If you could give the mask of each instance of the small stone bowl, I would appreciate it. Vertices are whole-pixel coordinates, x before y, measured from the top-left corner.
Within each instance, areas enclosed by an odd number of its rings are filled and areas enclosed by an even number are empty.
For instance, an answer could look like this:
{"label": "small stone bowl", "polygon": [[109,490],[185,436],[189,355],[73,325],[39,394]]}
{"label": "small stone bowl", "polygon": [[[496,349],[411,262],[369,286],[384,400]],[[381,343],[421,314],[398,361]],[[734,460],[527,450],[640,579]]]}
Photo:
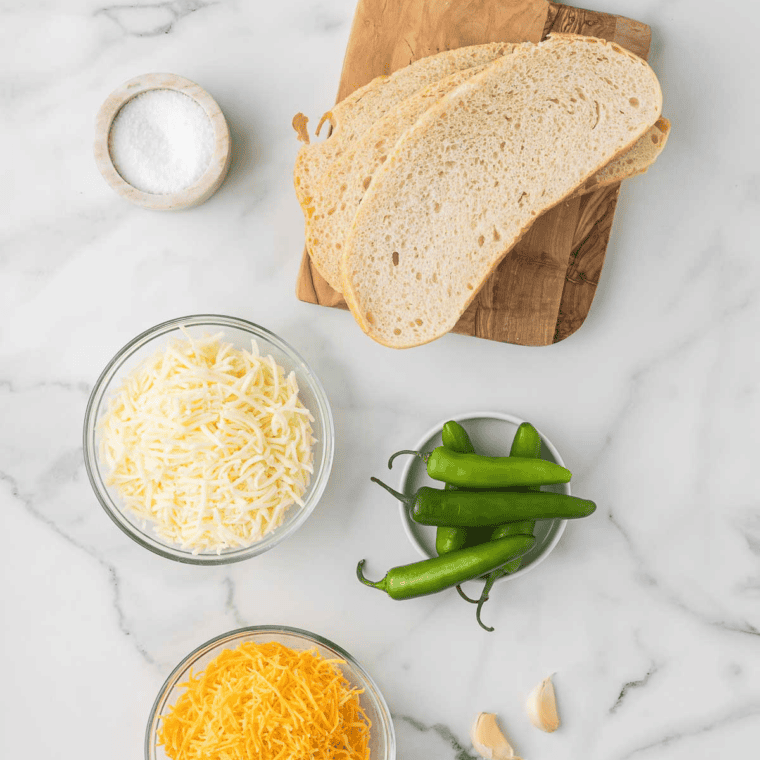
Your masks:
{"label": "small stone bowl", "polygon": [[[214,99],[198,85],[182,77],[172,74],[150,73],[131,79],[115,90],[101,106],[96,119],[94,154],[97,166],[107,183],[120,195],[136,205],[153,210],[181,210],[203,203],[220,187],[228,171],[230,163],[230,138],[228,125],[223,114]],[[136,96],[152,90],[169,90],[187,95],[204,110],[212,124],[214,143],[211,159],[204,173],[192,184],[176,192],[156,194],[143,191],[128,183],[119,173],[112,159],[110,148],[110,136],[113,123],[121,108]]]}

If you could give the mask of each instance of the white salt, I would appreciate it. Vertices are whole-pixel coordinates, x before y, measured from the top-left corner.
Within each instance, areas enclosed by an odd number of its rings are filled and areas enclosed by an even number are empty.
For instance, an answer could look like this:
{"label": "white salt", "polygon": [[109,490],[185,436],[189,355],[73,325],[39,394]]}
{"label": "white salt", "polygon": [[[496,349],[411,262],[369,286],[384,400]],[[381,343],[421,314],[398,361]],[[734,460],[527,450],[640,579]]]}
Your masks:
{"label": "white salt", "polygon": [[167,89],[158,89],[145,92],[129,100],[118,112],[111,127],[109,138],[110,155],[116,170],[127,183],[144,192],[154,194],[171,194],[187,188],[201,177],[210,163],[214,146],[214,131],[209,117],[198,103],[183,93]]}

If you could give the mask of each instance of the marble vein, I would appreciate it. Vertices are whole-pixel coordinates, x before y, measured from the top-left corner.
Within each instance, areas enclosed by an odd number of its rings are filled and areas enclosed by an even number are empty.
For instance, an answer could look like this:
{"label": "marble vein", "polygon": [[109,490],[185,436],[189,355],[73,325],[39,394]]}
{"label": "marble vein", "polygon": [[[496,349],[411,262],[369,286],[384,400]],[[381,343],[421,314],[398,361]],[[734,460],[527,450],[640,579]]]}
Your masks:
{"label": "marble vein", "polygon": [[224,578],[224,584],[227,590],[227,594],[225,602],[225,608],[229,614],[230,613],[238,627],[244,627],[248,625],[248,621],[241,614],[236,602],[236,588],[235,583],[231,577],[228,576]]}
{"label": "marble vein", "polygon": [[51,388],[61,389],[67,391],[79,393],[88,397],[92,390],[92,386],[84,382],[71,382],[55,380],[38,382],[23,386],[9,379],[0,379],[0,389],[3,389],[9,393],[16,393],[40,390]]}
{"label": "marble vein", "polygon": [[616,701],[610,709],[609,713],[613,714],[620,709],[628,693],[633,689],[638,689],[646,686],[651,678],[659,669],[655,663],[652,663],[644,676],[639,679],[627,682],[622,688]]}
{"label": "marble vein", "polygon": [[393,718],[394,722],[401,722],[406,724],[419,733],[431,733],[437,736],[453,750],[454,754],[453,756],[454,760],[478,760],[479,756],[468,751],[465,747],[447,726],[439,723],[428,725],[410,716],[393,714]]}
{"label": "marble vein", "polygon": [[705,625],[729,632],[738,633],[753,636],[760,636],[760,630],[748,620],[727,620],[713,617],[690,606],[671,589],[667,587],[663,580],[645,569],[646,561],[636,549],[629,535],[612,513],[608,513],[607,518],[623,538],[627,546],[629,554],[635,562],[638,577],[643,585],[652,589],[670,604],[684,612],[696,620]]}
{"label": "marble vein", "polygon": [[[746,720],[760,717],[760,703],[752,703],[745,706],[729,712],[714,720],[699,721],[701,725],[672,732],[660,738],[655,739],[622,755],[618,756],[617,760],[627,760],[649,754],[656,758],[661,757],[660,752],[664,749],[693,738],[706,735],[734,725]],[[708,755],[696,755],[705,757]]]}
{"label": "marble vein", "polygon": [[[111,599],[118,630],[127,637],[145,662],[154,665],[154,660],[144,645],[139,641],[130,628],[124,608],[120,576],[117,567],[103,558],[94,548],[77,539],[75,535],[61,527],[56,521],[42,512],[36,504],[35,495],[25,492],[16,477],[9,472],[0,471],[0,482],[5,484],[11,499],[36,520],[71,546],[87,555],[105,572],[111,591]],[[61,451],[39,480],[37,496],[41,496],[61,482],[73,479],[84,467],[82,449],[77,447]],[[81,382],[68,382],[52,380],[23,387],[25,392],[49,388],[55,388],[79,395],[88,395],[90,390],[88,384]],[[19,395],[19,388],[13,381],[3,378],[0,382],[0,387],[10,394]]]}
{"label": "marble vein", "polygon": [[109,584],[111,588],[112,603],[119,631],[131,641],[136,650],[145,661],[150,664],[155,664],[154,660],[143,644],[138,640],[128,626],[126,615],[123,608],[121,587],[119,575],[116,567],[102,558],[91,548],[78,541],[71,535],[63,530],[52,520],[44,515],[35,507],[32,499],[22,493],[17,482],[10,474],[0,471],[0,482],[7,484],[11,497],[27,512],[71,546],[85,553],[99,565],[107,575]]}
{"label": "marble vein", "polygon": [[102,15],[114,22],[126,36],[149,37],[168,34],[172,32],[177,23],[186,17],[198,11],[219,3],[200,0],[173,0],[168,2],[154,3],[141,5],[131,4],[123,4],[106,6],[95,11],[95,16]]}

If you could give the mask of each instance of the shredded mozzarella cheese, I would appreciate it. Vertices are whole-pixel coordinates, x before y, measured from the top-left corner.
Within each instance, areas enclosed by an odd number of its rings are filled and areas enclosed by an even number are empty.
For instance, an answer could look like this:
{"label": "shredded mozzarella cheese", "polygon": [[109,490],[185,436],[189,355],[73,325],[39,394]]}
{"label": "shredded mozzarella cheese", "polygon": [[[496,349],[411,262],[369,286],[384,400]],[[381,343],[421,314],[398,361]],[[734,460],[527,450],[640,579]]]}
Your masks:
{"label": "shredded mozzarella cheese", "polygon": [[160,538],[197,553],[249,546],[281,525],[291,504],[304,505],[302,498],[313,474],[313,417],[298,398],[299,389],[294,372],[286,374],[270,355],[262,358],[254,340],[250,352],[222,342],[223,334],[194,339],[185,333],[186,340],[178,339],[140,364],[125,380],[110,400],[101,422],[101,456],[110,471],[106,483],[115,487],[128,512],[151,525]]}
{"label": "shredded mozzarella cheese", "polygon": [[246,641],[233,650],[225,649],[198,675],[190,673],[188,681],[180,685],[185,689],[166,715],[162,715],[157,739],[172,760],[208,760],[215,757],[230,760],[370,760],[369,741],[371,722],[359,703],[362,690],[352,689],[338,667],[344,660],[323,659],[316,650],[297,651],[275,642],[260,644]]}

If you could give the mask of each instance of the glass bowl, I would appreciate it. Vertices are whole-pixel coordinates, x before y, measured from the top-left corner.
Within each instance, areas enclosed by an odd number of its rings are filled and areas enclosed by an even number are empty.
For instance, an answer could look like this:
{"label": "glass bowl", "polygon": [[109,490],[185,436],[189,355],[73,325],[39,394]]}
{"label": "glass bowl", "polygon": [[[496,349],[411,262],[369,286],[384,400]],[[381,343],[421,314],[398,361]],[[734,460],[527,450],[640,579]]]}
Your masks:
{"label": "glass bowl", "polygon": [[[441,433],[443,426],[449,419],[459,422],[469,434],[476,452],[491,456],[508,456],[515,431],[525,420],[510,414],[486,411],[470,413],[448,418],[438,423],[425,433],[414,448],[418,451],[431,451],[442,444]],[[498,579],[496,583],[519,578],[534,569],[548,556],[558,543],[568,522],[560,519],[537,520],[534,532],[536,544],[523,556],[519,570]],[[423,558],[437,557],[435,546],[436,527],[419,524],[412,520],[408,507],[401,503],[400,514],[403,526],[409,540]],[[400,491],[409,496],[425,485],[441,488],[442,484],[429,478],[423,462],[418,457],[410,457],[406,462],[401,475]],[[557,449],[544,434],[538,431],[542,441],[541,458],[565,467],[564,463]],[[570,483],[543,486],[542,490],[571,495]]]}
{"label": "glass bowl", "polygon": [[[139,335],[122,348],[108,364],[96,382],[87,406],[84,422],[84,460],[89,479],[96,496],[107,514],[128,536],[145,548],[168,559],[191,564],[216,565],[237,562],[260,554],[272,548],[291,535],[305,522],[320,500],[330,475],[334,451],[334,427],[331,409],[320,381],[299,354],[283,340],[265,328],[237,318],[215,315],[198,315],[171,320],[153,327]],[[270,354],[287,374],[294,370],[299,388],[299,398],[313,416],[313,474],[303,498],[304,506],[291,505],[282,524],[258,541],[246,547],[196,553],[166,541],[155,533],[150,526],[122,509],[123,503],[115,488],[106,484],[106,465],[100,461],[99,451],[101,436],[99,422],[107,408],[108,400],[128,374],[145,359],[163,348],[170,340],[183,337],[182,328],[193,338],[224,332],[223,340],[238,348],[250,348],[252,338],[256,340],[262,356]]]}
{"label": "glass bowl", "polygon": [[145,760],[167,760],[168,756],[157,742],[160,719],[176,701],[184,690],[181,684],[187,681],[191,667],[195,675],[225,649],[233,649],[242,643],[251,641],[261,644],[274,641],[296,650],[316,649],[320,656],[326,659],[336,658],[346,661],[339,667],[351,687],[365,690],[360,697],[360,703],[372,725],[370,732],[370,760],[396,760],[395,733],[389,709],[379,689],[365,669],[347,652],[337,645],[315,634],[300,629],[280,626],[255,626],[243,628],[227,633],[210,640],[185,657],[170,675],[160,690],[151,710],[145,737]]}

